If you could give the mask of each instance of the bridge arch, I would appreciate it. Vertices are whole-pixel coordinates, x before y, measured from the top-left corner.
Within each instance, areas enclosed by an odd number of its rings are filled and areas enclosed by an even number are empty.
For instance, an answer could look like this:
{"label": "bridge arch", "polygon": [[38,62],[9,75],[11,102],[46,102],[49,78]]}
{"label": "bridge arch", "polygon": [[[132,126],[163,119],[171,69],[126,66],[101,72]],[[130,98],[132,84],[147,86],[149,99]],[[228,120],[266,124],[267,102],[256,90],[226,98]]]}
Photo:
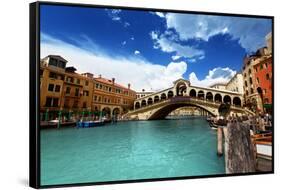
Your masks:
{"label": "bridge arch", "polygon": [[166,100],[167,97],[165,93],[162,93],[161,96],[161,101],[164,100]]}
{"label": "bridge arch", "polygon": [[242,107],[241,106],[241,99],[238,97],[234,97],[233,100],[233,105],[238,106]]}
{"label": "bridge arch", "polygon": [[220,95],[219,93],[215,94],[215,98],[214,96],[215,102],[220,102],[221,103],[222,102],[222,98],[221,94]]}
{"label": "bridge arch", "polygon": [[171,91],[168,91],[168,98],[172,98],[174,95],[173,91],[169,90]]}
{"label": "bridge arch", "polygon": [[197,104],[192,103],[188,102],[190,103],[180,103],[168,104],[162,107],[152,114],[148,119],[149,120],[165,119],[166,116],[171,112],[181,107],[183,107],[190,106],[199,108],[205,111],[211,115],[214,116],[215,114],[210,111],[202,106]]}
{"label": "bridge arch", "polygon": [[160,102],[159,101],[159,96],[157,95],[158,96],[154,96],[154,103]]}
{"label": "bridge arch", "polygon": [[135,105],[135,109],[139,109],[140,107],[140,102],[136,102]]}
{"label": "bridge arch", "polygon": [[231,104],[232,100],[231,102],[231,97],[229,95],[225,95],[223,99],[223,102],[226,103]]}
{"label": "bridge arch", "polygon": [[184,94],[185,93],[186,93],[187,88],[187,84],[185,82],[181,81],[177,83],[176,86],[176,95],[179,96],[183,96]]}
{"label": "bridge arch", "polygon": [[196,90],[195,89],[191,89],[189,93],[189,96],[192,97],[196,97]]}
{"label": "bridge arch", "polygon": [[141,107],[143,107],[147,105],[147,104],[146,100],[142,100],[141,103]]}
{"label": "bridge arch", "polygon": [[211,101],[213,101],[213,94],[211,92],[207,92],[206,95],[206,100]]}
{"label": "bridge arch", "polygon": [[148,97],[147,104],[148,105],[154,104],[153,103],[153,101],[151,97],[149,99]]}
{"label": "bridge arch", "polygon": [[108,107],[104,107],[102,110],[103,115],[106,116],[111,116],[111,109]]}
{"label": "bridge arch", "polygon": [[197,97],[200,99],[204,99],[205,95],[204,91],[203,90],[199,90],[201,91],[198,91],[198,93]]}

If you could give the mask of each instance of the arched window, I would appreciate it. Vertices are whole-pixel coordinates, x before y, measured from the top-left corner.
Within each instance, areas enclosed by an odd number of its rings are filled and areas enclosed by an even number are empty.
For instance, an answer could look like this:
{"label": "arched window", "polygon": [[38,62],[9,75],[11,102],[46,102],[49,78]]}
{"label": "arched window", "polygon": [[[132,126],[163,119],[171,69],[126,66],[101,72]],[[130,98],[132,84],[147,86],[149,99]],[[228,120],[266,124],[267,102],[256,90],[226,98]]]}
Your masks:
{"label": "arched window", "polygon": [[223,102],[227,104],[231,104],[231,97],[227,95],[225,95],[223,99]]}
{"label": "arched window", "polygon": [[159,96],[155,96],[154,99],[154,103],[160,102],[159,101]]}
{"label": "arched window", "polygon": [[198,98],[203,99],[204,99],[204,95],[205,96],[203,91],[201,89],[198,93]]}
{"label": "arched window", "polygon": [[141,103],[137,102],[135,104],[135,109],[139,109],[140,108],[140,104]]}
{"label": "arched window", "polygon": [[161,100],[165,100],[166,99],[166,95],[167,94],[163,93],[161,95]]}
{"label": "arched window", "polygon": [[168,98],[172,98],[174,94],[173,95],[173,91],[168,91]]}
{"label": "arched window", "polygon": [[222,96],[220,94],[216,94],[215,97],[215,102],[222,102]]}
{"label": "arched window", "polygon": [[191,97],[196,97],[196,91],[193,89],[191,89],[189,95]]}
{"label": "arched window", "polygon": [[146,105],[146,100],[142,100],[141,103],[141,107],[147,106]]}
{"label": "arched window", "polygon": [[153,104],[153,102],[152,98],[148,98],[147,104],[149,105]]}
{"label": "arched window", "polygon": [[236,106],[241,106],[241,99],[238,97],[234,97],[233,100],[233,104]]}
{"label": "arched window", "polygon": [[206,100],[211,101],[213,101],[213,94],[211,92],[207,92],[206,96]]}

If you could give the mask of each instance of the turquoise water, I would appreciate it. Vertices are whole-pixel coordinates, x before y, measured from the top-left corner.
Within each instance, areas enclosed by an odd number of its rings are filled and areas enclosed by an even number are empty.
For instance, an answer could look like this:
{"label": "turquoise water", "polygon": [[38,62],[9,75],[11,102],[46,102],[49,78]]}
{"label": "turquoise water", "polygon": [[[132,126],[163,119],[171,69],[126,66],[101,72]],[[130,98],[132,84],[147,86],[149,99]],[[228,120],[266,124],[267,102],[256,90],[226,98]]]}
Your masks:
{"label": "turquoise water", "polygon": [[154,178],[176,177],[181,176],[193,176],[217,174],[224,174],[224,158],[216,155],[216,133],[209,127],[207,122],[202,118],[190,118],[183,120],[136,121],[124,122],[120,122],[116,124],[109,124],[104,127],[79,129],[73,128],[41,130],[41,185],[49,185],[79,183],[109,181]]}

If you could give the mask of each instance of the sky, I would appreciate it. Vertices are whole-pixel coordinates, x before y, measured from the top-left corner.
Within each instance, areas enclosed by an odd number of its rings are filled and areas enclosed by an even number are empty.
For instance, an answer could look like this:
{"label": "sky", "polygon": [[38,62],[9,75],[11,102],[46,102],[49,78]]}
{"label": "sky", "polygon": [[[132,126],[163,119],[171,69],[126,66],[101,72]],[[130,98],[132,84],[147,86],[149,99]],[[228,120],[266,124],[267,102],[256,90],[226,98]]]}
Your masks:
{"label": "sky", "polygon": [[96,76],[100,74],[107,79],[115,78],[116,82],[124,85],[131,84],[131,88],[137,91],[144,89],[148,91],[155,91],[170,87],[175,80],[182,78],[190,81],[192,85],[207,87],[216,83],[225,83],[241,70],[244,57],[265,46],[265,37],[272,29],[272,23],[270,19],[261,18],[237,17],[179,13],[116,9],[77,7],[50,5],[40,5],[40,54],[41,58],[51,54],[63,56],[68,61],[67,66],[74,66],[78,73],[91,72]]}

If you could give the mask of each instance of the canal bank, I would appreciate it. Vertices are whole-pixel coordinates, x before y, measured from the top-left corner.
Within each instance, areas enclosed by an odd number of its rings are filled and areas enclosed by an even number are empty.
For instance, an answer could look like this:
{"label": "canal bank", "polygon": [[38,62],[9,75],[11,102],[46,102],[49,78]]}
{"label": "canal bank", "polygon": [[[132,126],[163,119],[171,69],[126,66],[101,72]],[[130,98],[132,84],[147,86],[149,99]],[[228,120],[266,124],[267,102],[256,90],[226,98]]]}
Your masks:
{"label": "canal bank", "polygon": [[61,129],[41,130],[41,172],[43,185],[76,183],[119,180],[128,180],[185,176],[194,176],[220,174],[225,174],[224,157],[218,157],[215,150],[216,144],[216,131],[211,129],[205,119],[196,117],[180,120],[139,121],[120,122],[113,124],[108,124],[106,127],[81,129],[71,128]]}

